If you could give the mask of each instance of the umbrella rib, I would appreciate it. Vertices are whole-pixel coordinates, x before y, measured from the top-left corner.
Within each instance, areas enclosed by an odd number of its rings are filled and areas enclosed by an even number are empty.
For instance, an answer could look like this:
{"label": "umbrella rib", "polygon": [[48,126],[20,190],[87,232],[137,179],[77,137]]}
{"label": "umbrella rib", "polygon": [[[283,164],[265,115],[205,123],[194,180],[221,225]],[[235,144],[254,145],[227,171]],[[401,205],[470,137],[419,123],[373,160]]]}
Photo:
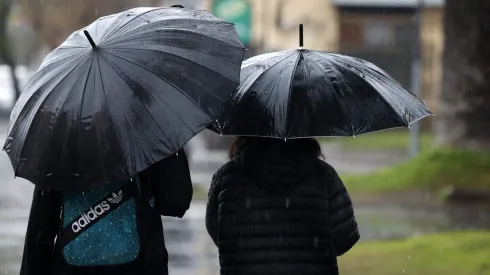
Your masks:
{"label": "umbrella rib", "polygon": [[[105,59],[106,61],[109,65],[123,81],[129,89],[130,90],[134,93],[134,91],[128,85],[128,84],[115,68],[112,65],[107,59]],[[133,131],[133,132],[137,137],[139,141],[140,139],[138,133],[134,128],[130,121],[129,120],[127,115],[125,111],[124,114],[124,118],[125,116],[126,120]],[[126,151],[124,149],[121,145],[121,141],[119,139],[119,144],[121,147],[121,151],[124,153],[125,157],[126,167],[128,170],[128,174],[130,174],[129,171],[129,165],[127,161],[126,155]],[[116,124],[115,124],[111,114],[109,110],[108,112],[114,128]],[[107,100],[107,96],[105,92],[104,93],[104,97],[107,104],[108,107],[109,105],[109,101]],[[109,80],[111,83],[112,85],[112,82],[109,78]],[[118,138],[118,140],[120,137],[116,135]]]}
{"label": "umbrella rib", "polygon": [[[50,66],[59,65],[56,63],[66,64],[67,61],[64,59],[70,59],[70,61],[73,61],[81,57],[87,53],[82,52],[80,53],[78,53],[73,56],[67,56],[70,54],[66,54],[59,57],[57,55],[58,60],[48,60],[51,62],[47,63],[43,62],[36,73],[37,74],[42,72],[48,68]],[[51,69],[47,71],[49,71],[53,68],[49,68]]]}
{"label": "umbrella rib", "polygon": [[[105,92],[104,83],[102,74],[102,70],[100,68],[100,63],[98,57],[97,60],[97,64],[99,68],[99,76],[101,80],[102,92],[103,90],[104,99],[108,107],[107,113],[108,112],[111,123],[113,128],[115,129],[116,125],[113,118],[110,110],[109,103],[107,99],[107,96]],[[123,146],[121,144],[120,138],[117,134],[117,130],[116,132],[116,136],[118,140],[118,144],[121,150],[125,157],[126,167],[126,170],[128,165],[127,162],[126,157]],[[85,95],[85,90],[84,88],[83,99]],[[100,57],[103,58],[105,58],[101,55]],[[111,82],[110,78],[107,79]],[[103,171],[105,170],[103,169],[102,169]],[[83,100],[82,103],[83,105]]]}
{"label": "umbrella rib", "polygon": [[[11,117],[11,121],[16,121],[12,124],[9,124],[9,127],[7,133],[9,136],[10,134],[17,124],[17,119],[20,115],[23,108],[23,106],[18,112],[16,116],[15,117]],[[28,95],[29,97],[24,105],[24,106],[27,105],[28,102],[30,102],[32,94],[33,94],[47,83],[45,82],[44,82],[30,95]],[[13,107],[12,113],[13,115],[16,111],[16,106]],[[40,68],[36,73],[37,74],[41,72],[41,70],[47,67],[42,67],[44,68]],[[6,140],[4,145],[3,148],[4,149],[7,142],[7,140]],[[71,69],[74,70],[78,65]],[[61,82],[64,78],[59,80]],[[79,58],[77,57],[72,60]],[[21,95],[25,95],[25,93],[24,93]],[[27,129],[29,132],[30,126],[29,129]],[[48,66],[50,65],[52,64],[48,64]],[[71,71],[68,72],[68,73],[69,74]],[[32,80],[28,81],[30,82]],[[28,84],[26,86],[30,84],[28,83]],[[16,162],[18,161],[17,159]]]}
{"label": "umbrella rib", "polygon": [[[387,99],[380,93],[379,92],[369,81],[364,80],[364,82],[368,85],[379,94],[382,99],[391,109],[396,115],[396,116],[404,122],[405,122],[408,127],[409,123],[409,122],[404,119],[406,118],[401,117],[395,109]],[[348,66],[344,66],[336,61],[335,60],[331,60],[331,62],[348,70],[353,73],[356,77],[364,79],[360,76],[353,70],[349,67]]]}
{"label": "umbrella rib", "polygon": [[[279,60],[276,64],[272,65],[257,76],[253,82],[249,86],[248,84],[247,90],[252,86],[254,85],[256,81],[271,69],[279,63],[283,61],[288,58],[294,54],[294,52],[291,52],[291,54]],[[262,63],[262,62],[270,59],[272,58],[268,58],[268,59],[258,61],[251,64],[250,65],[250,66],[254,65],[258,63]],[[241,82],[237,88],[237,91],[241,91],[243,87]],[[276,54],[275,58],[277,56]],[[287,52],[286,50],[285,53]],[[242,68],[243,70],[243,67]]]}
{"label": "umbrella rib", "polygon": [[[142,105],[143,107],[151,117],[160,130],[164,137],[168,140],[165,136],[165,132],[160,127],[160,125],[159,125],[154,117],[145,106]],[[116,73],[130,89],[134,94],[134,92],[128,84],[121,75],[111,63],[106,59],[107,62]],[[182,123],[184,125],[192,132],[192,128],[186,123],[182,119],[180,116],[176,116]],[[166,101],[162,101],[165,106],[169,107],[169,106]],[[203,109],[199,108],[200,109],[202,110]],[[170,107],[169,109],[171,109]]]}
{"label": "umbrella rib", "polygon": [[[230,43],[226,40],[222,40],[212,36],[198,32],[197,32],[190,30],[181,29],[175,28],[164,28],[161,30],[175,30],[184,32],[188,32],[198,34],[213,40],[219,41],[230,46],[236,48],[241,49],[243,48],[237,45],[234,45]],[[122,42],[120,41],[115,40],[121,37],[119,36],[105,42],[111,42],[102,44],[104,46],[110,46]],[[146,38],[150,38],[159,36],[163,36],[161,35],[149,35],[151,36],[137,37],[132,39],[122,40],[125,42],[133,41],[134,40],[138,40]],[[198,20],[201,21],[206,22],[206,20]]]}
{"label": "umbrella rib", "polygon": [[[267,61],[281,55],[291,51],[280,51],[282,52],[277,52],[277,54],[275,55],[273,55],[265,59],[262,59],[258,61],[252,63],[248,63],[248,62],[247,61],[251,59],[248,59],[242,62],[245,63],[246,61],[247,63],[248,64],[242,66],[241,68],[243,69],[247,67],[251,66],[255,64]],[[291,55],[288,56],[288,57],[295,53],[292,50]],[[279,62],[285,59],[281,59],[281,60],[277,62]]]}
{"label": "umbrella rib", "polygon": [[[17,176],[18,170],[19,172],[20,167],[18,164],[21,157],[25,148],[25,144],[27,143],[28,138],[28,134],[33,124],[32,122],[31,122],[26,132],[26,136],[25,138],[24,145],[20,151],[18,158],[16,160],[17,166],[14,171],[14,176]],[[64,75],[54,86],[53,88],[60,84],[63,80],[81,64],[83,60],[82,61]],[[42,106],[47,99],[49,98],[49,94],[40,102],[39,106]],[[17,125],[17,121],[18,115],[12,128],[13,130],[15,124],[16,125]],[[39,110],[39,107],[35,112],[36,113],[36,115]],[[12,133],[9,133],[9,137],[10,135]],[[35,91],[39,91],[39,88],[38,90]],[[32,97],[33,96],[29,97],[32,98]]]}
{"label": "umbrella rib", "polygon": [[[291,54],[280,60],[276,63],[272,65],[263,72],[255,79],[254,84],[253,84],[249,87],[252,87],[259,78],[261,77],[271,69],[280,63],[295,54],[293,53],[295,52],[291,52]],[[271,92],[268,97],[266,101],[265,102],[267,106],[268,101],[269,103],[271,97],[273,93]],[[264,108],[263,113],[262,111],[261,117],[264,115],[267,110],[267,108]]]}
{"label": "umbrella rib", "polygon": [[[168,140],[164,133],[165,133],[158,123],[154,117],[149,111],[142,103],[141,105],[150,116],[157,126],[167,141],[169,141]],[[107,58],[106,61],[109,65],[123,81],[130,89],[131,90],[132,90],[131,88],[121,75],[116,69],[109,61]],[[149,87],[144,83],[142,84],[146,86],[144,87]],[[190,126],[185,125],[188,127]],[[166,104],[165,102],[164,104]],[[168,106],[167,104],[166,106]],[[134,94],[134,91],[133,92]]]}
{"label": "umbrella rib", "polygon": [[[202,109],[198,103],[193,100],[190,96],[185,93],[179,88],[172,83],[160,76],[151,71],[150,71],[143,67],[127,59],[117,55],[112,55],[114,56],[121,59],[149,72],[150,72],[157,77],[168,84],[173,87],[182,94],[189,100],[197,107],[202,110]],[[203,111],[211,117],[214,117],[214,115],[208,113],[207,111],[203,110]]]}
{"label": "umbrella rib", "polygon": [[285,132],[288,132],[289,124],[287,118],[289,113],[291,100],[291,93],[293,85],[293,81],[295,73],[296,70],[302,55],[302,51],[299,51],[297,59],[292,69],[292,71],[289,82],[288,97],[288,101],[286,111],[286,116],[285,114],[286,120],[286,126]]}
{"label": "umbrella rib", "polygon": [[[205,65],[197,63],[191,60],[178,55],[166,52],[162,52],[160,53],[165,54],[167,54],[181,59],[186,60],[195,65],[206,69],[215,72],[216,74],[221,76],[232,81],[232,82],[236,82],[235,80],[231,79],[225,75],[221,74],[221,73],[214,70],[205,66]],[[130,50],[147,51],[155,51],[160,52],[159,50],[149,49],[137,49],[121,48],[117,48],[120,49]],[[221,101],[226,101],[214,93],[210,92],[208,94]],[[111,55],[126,60],[126,61],[136,65],[138,65],[127,59],[116,54],[111,53]],[[151,71],[145,68],[144,69],[149,72],[150,72],[155,75],[158,76],[158,75]],[[165,80],[165,82],[169,83],[170,84],[169,82]],[[143,68],[140,66],[139,66],[139,67]]]}
{"label": "umbrella rib", "polygon": [[[56,121],[53,126],[53,129],[52,129],[50,138],[51,140],[52,136],[54,129],[56,126],[58,122],[59,115],[59,111],[57,114],[56,112]],[[90,74],[90,72],[92,68],[92,64],[91,62],[87,75],[87,77],[85,77],[85,86],[86,88],[88,78]],[[46,170],[48,169],[48,164],[50,164],[46,161],[45,163],[44,174],[46,174]],[[60,111],[65,103],[69,95],[67,95],[63,103],[60,107],[59,110]],[[62,145],[63,147],[61,148],[66,148],[66,140],[67,142],[66,138]],[[65,150],[62,149],[60,158],[62,158],[63,154]],[[70,95],[73,91],[73,89],[69,89],[69,93]],[[69,88],[73,88],[76,84],[75,83]],[[83,101],[82,99],[82,103],[83,105]],[[59,101],[59,97],[58,100],[56,101]],[[83,96],[85,94],[84,92]]]}
{"label": "umbrella rib", "polygon": [[[113,34],[117,32],[123,28],[125,26],[136,19],[144,15],[153,11],[157,11],[159,10],[166,9],[163,7],[159,7],[161,8],[156,8],[149,10],[145,12],[143,12],[132,18],[115,30],[110,33]],[[100,39],[101,41],[109,35],[109,33],[105,33],[103,37]],[[121,15],[123,14],[122,12]]]}
{"label": "umbrella rib", "polygon": [[[271,69],[280,63],[295,54],[294,53],[293,51],[291,54],[285,57],[278,61],[274,64],[272,65],[257,76],[257,77],[254,81],[254,83],[261,77]],[[250,65],[255,65],[255,64],[263,62],[262,61],[262,60],[252,64]]]}
{"label": "umbrella rib", "polygon": [[[350,129],[351,127],[351,135],[354,135],[355,133],[354,128],[353,130],[352,122],[346,114],[346,112],[338,95],[335,91],[334,93],[335,97],[337,100],[339,104],[339,105],[342,109],[342,113],[344,116],[346,122],[349,123]],[[326,73],[324,69],[315,62],[310,62],[315,66],[324,74],[326,78],[330,80],[330,78]],[[336,70],[338,73],[338,69],[333,66],[332,66],[334,70]],[[313,54],[315,54],[316,55],[314,51]],[[321,57],[320,55],[319,57]],[[339,74],[340,76],[340,73]]]}
{"label": "umbrella rib", "polygon": [[[165,134],[165,132],[157,121],[152,113],[147,109],[145,105],[140,103],[140,104],[145,110],[149,115],[153,121],[160,131],[162,135],[169,144],[170,144],[170,141]],[[179,116],[175,116],[185,125],[190,129],[190,126],[184,123],[184,122]],[[142,85],[146,87],[149,91],[150,90],[148,85],[145,84],[147,83],[142,83]],[[162,99],[162,101],[168,109],[168,104],[164,101]],[[167,149],[172,149],[168,147],[164,145]],[[119,74],[117,71],[116,73],[119,75]],[[122,78],[121,75],[120,77]],[[112,68],[112,65],[111,66]],[[127,86],[127,83],[126,84]]]}
{"label": "umbrella rib", "polygon": [[[128,48],[116,48],[119,49],[125,50],[144,51],[153,51],[158,52],[163,54],[167,54],[188,61],[193,64],[196,64],[196,66],[202,67],[209,70],[214,72],[219,75],[224,77],[232,81],[234,80],[232,79],[231,79],[224,75],[202,64],[197,63],[189,59],[187,59],[183,57],[172,53],[164,52],[153,49],[148,49]],[[125,58],[111,52],[110,55],[123,59],[136,65],[135,63]],[[209,93],[218,99],[222,100],[221,98],[213,93]],[[145,68],[144,69],[156,75],[155,73]]]}

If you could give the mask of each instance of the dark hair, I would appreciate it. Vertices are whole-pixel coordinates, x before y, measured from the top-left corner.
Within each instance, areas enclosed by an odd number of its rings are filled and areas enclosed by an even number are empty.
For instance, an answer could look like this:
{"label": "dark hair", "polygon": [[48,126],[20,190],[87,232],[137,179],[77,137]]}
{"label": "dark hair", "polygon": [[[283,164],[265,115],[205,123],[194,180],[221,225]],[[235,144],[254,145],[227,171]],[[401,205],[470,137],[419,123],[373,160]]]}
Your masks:
{"label": "dark hair", "polygon": [[285,140],[276,138],[260,137],[254,137],[236,136],[233,140],[229,148],[228,156],[230,160],[231,159],[240,154],[246,149],[259,150],[267,150],[272,148],[276,148],[282,151],[294,153],[300,153],[304,155],[312,155],[315,157],[319,157],[323,158],[321,147],[317,140],[313,138],[307,138],[289,139]]}
{"label": "dark hair", "polygon": [[176,4],[178,5],[173,5],[170,7],[183,8],[185,7],[181,5]]}

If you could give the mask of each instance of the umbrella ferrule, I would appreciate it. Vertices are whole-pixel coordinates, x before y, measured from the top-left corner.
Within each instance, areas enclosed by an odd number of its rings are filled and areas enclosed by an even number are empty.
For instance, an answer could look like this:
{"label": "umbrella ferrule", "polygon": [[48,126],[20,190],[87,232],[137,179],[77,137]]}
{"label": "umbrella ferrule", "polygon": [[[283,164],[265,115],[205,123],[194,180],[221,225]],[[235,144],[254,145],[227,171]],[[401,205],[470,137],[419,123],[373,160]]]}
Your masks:
{"label": "umbrella ferrule", "polygon": [[91,36],[87,30],[85,30],[83,31],[87,39],[91,45],[94,50],[95,48],[96,50],[97,46],[93,40]]}
{"label": "umbrella ferrule", "polygon": [[299,27],[299,45],[302,50],[303,47],[303,24],[300,24]]}

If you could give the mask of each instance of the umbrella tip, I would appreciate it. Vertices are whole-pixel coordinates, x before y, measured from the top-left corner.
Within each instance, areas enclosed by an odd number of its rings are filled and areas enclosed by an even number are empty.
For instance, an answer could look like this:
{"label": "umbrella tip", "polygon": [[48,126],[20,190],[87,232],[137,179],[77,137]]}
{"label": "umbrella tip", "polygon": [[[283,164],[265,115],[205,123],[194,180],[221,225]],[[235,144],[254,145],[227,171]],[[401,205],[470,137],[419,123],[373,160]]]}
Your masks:
{"label": "umbrella tip", "polygon": [[299,45],[300,49],[303,49],[303,24],[299,24]]}
{"label": "umbrella tip", "polygon": [[96,49],[97,47],[91,36],[87,30],[84,30],[84,33],[87,38],[87,39],[90,43],[93,49]]}

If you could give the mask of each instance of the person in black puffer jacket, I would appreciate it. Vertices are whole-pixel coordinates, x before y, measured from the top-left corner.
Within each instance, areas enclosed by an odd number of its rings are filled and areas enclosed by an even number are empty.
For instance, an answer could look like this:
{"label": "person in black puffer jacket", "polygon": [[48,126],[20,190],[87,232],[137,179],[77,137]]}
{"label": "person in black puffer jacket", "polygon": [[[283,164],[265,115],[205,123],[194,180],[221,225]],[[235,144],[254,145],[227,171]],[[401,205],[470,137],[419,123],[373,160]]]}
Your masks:
{"label": "person in black puffer jacket", "polygon": [[350,197],[344,185],[333,167],[321,160],[321,148],[315,139],[297,139],[285,141],[280,139],[238,137],[232,145],[229,153],[230,160],[215,173],[210,188],[206,216],[206,226],[209,234],[219,249],[219,257],[222,275],[339,275],[336,257],[344,254],[356,244],[360,237]]}

